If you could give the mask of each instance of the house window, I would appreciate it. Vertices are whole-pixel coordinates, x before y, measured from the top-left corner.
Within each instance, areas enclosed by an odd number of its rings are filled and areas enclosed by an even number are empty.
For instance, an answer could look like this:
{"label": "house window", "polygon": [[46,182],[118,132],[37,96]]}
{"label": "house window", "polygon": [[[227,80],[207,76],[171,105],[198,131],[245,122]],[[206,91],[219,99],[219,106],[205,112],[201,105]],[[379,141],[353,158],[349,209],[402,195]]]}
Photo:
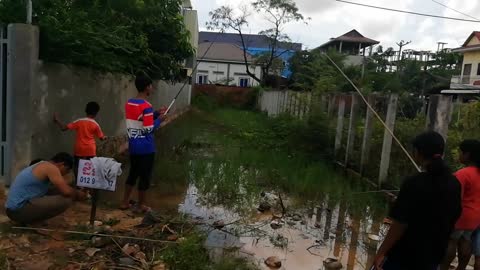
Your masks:
{"label": "house window", "polygon": [[248,78],[240,78],[239,81],[239,86],[242,87],[249,87],[250,85],[250,79]]}
{"label": "house window", "polygon": [[204,75],[200,74],[199,76],[198,74],[197,84],[201,85],[204,84],[208,84],[208,75]]}
{"label": "house window", "polygon": [[480,75],[480,62],[477,67],[477,75]]}

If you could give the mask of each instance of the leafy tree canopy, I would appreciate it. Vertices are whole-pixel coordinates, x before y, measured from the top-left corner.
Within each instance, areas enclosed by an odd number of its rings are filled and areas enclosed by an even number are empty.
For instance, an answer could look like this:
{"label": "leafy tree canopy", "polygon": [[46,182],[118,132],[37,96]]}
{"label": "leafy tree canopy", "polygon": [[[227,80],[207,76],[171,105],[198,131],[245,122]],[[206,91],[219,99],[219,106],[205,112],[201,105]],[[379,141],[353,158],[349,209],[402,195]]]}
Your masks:
{"label": "leafy tree canopy", "polygon": [[[39,26],[41,31],[40,46],[40,58],[46,61],[86,66],[104,71],[129,73],[133,74],[141,70],[145,71],[155,78],[173,80],[181,78],[182,62],[194,53],[189,41],[190,35],[185,27],[181,13],[181,0],[34,0],[34,6],[33,23]],[[26,16],[25,12],[26,0],[1,0],[0,5],[0,20],[4,23],[25,23]]]}

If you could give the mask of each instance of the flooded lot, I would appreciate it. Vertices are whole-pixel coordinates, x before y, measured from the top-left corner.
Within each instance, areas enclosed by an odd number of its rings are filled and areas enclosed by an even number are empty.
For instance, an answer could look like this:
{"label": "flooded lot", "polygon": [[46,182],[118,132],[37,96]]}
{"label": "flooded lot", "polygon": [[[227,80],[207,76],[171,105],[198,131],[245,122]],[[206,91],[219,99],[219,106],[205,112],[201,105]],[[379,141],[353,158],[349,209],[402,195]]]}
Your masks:
{"label": "flooded lot", "polygon": [[[372,263],[378,243],[387,231],[383,222],[388,204],[380,194],[368,193],[369,187],[358,180],[348,179],[328,165],[328,161],[313,158],[295,152],[261,148],[245,143],[236,136],[237,130],[231,128],[211,115],[193,111],[162,131],[158,143],[157,166],[155,171],[154,184],[149,199],[151,207],[159,212],[184,214],[198,222],[200,229],[206,232],[208,236],[205,245],[210,251],[212,257],[231,256],[247,257],[261,269],[267,269],[263,261],[270,256],[277,256],[282,262],[282,269],[298,269],[313,270],[324,269],[323,262],[328,258],[338,259],[343,265],[343,269],[365,269]],[[114,199],[107,196],[109,201],[120,199],[121,192],[117,192]],[[238,121],[247,121],[241,113],[237,113]]]}

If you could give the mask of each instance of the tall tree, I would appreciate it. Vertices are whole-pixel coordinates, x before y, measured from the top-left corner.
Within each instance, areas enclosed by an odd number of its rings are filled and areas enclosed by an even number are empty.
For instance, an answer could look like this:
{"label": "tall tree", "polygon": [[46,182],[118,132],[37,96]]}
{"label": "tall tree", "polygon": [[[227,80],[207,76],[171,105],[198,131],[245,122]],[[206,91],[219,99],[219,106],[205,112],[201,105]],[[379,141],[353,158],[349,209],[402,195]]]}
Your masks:
{"label": "tall tree", "polygon": [[[217,30],[222,32],[233,31],[239,34],[244,55],[244,60],[248,76],[264,85],[268,75],[278,69],[282,55],[288,52],[292,49],[291,39],[283,30],[286,25],[292,22],[305,22],[305,18],[300,12],[294,1],[290,0],[258,0],[252,3],[250,7],[245,6],[239,10],[235,10],[231,7],[227,6],[223,6],[210,12],[211,20],[206,24],[210,30]],[[251,68],[251,63],[248,62],[248,41],[245,37],[245,32],[248,25],[248,19],[253,11],[259,14],[265,14],[264,19],[269,27],[259,32],[259,35],[263,35],[268,41],[269,45],[269,51],[256,56],[255,64],[261,67],[263,76],[260,79]]]}
{"label": "tall tree", "polygon": [[[193,49],[189,41],[189,34],[185,26],[180,11],[182,0],[43,0],[34,0],[33,23],[40,27],[40,56],[42,60],[53,62],[86,66],[104,71],[134,73],[142,70],[159,79],[174,80],[181,78],[183,60],[193,55]],[[26,0],[1,0],[0,5],[0,20],[4,23],[25,22],[25,6]]]}

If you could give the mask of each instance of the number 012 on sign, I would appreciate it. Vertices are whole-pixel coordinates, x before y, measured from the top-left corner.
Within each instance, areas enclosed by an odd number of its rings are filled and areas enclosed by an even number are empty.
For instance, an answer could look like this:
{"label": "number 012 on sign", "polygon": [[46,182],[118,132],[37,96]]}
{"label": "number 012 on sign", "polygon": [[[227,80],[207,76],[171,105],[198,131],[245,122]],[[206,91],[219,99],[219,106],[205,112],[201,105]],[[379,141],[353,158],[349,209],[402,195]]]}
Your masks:
{"label": "number 012 on sign", "polygon": [[104,179],[99,171],[97,171],[93,163],[89,160],[80,160],[79,165],[77,179],[77,186],[82,187],[93,189],[98,189],[111,191],[115,191],[116,183],[116,179],[112,180],[108,180]]}

